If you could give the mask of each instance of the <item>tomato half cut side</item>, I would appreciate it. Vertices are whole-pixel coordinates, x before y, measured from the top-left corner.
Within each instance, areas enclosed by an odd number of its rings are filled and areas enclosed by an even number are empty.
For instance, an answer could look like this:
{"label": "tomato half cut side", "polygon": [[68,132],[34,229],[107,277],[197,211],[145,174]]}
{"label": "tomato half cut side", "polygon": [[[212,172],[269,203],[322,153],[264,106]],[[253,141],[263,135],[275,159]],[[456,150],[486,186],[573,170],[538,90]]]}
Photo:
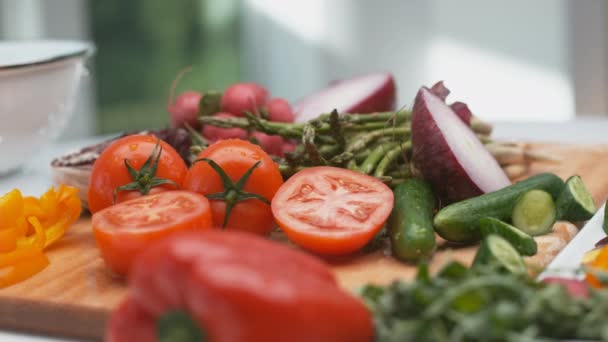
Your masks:
{"label": "tomato half cut side", "polygon": [[212,225],[212,219],[209,201],[202,195],[186,191],[169,191],[140,197],[111,206],[94,214],[92,218],[93,229],[97,245],[106,264],[113,272],[119,275],[127,274],[136,255],[143,249],[152,242],[175,232],[193,229],[210,229]]}
{"label": "tomato half cut side", "polygon": [[306,249],[320,254],[333,255],[349,254],[363,247],[382,227],[390,215],[393,205],[393,193],[386,185],[375,178],[350,170],[332,167],[312,167],[295,174],[279,189],[272,201],[272,211],[277,223],[291,241]]}

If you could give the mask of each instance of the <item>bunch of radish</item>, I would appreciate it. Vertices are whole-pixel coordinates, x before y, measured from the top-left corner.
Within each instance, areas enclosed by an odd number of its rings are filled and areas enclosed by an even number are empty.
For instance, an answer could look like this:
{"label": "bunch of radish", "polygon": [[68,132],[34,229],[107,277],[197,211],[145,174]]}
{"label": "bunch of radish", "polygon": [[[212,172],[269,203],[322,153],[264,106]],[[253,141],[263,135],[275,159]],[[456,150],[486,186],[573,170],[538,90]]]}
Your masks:
{"label": "bunch of radish", "polygon": [[264,150],[273,155],[281,156],[285,153],[293,149],[293,143],[277,135],[268,135],[264,133],[255,131],[249,131],[242,128],[222,128],[206,125],[202,126],[197,118],[202,115],[209,115],[219,118],[229,118],[242,117],[248,112],[265,118],[271,121],[282,122],[293,122],[295,117],[292,107],[287,100],[278,97],[271,98],[267,89],[256,83],[237,83],[228,87],[221,95],[215,92],[206,94],[194,91],[186,91],[177,96],[174,101],[171,95],[166,109],[170,114],[170,122],[172,127],[184,127],[189,126],[201,132],[202,136],[210,142],[214,142],[219,140],[236,138],[246,140],[250,140],[260,145]]}
{"label": "bunch of radish", "polygon": [[171,127],[184,127],[189,126],[200,131],[209,142],[232,138],[247,139],[257,143],[272,155],[281,156],[295,148],[295,144],[289,140],[279,136],[238,128],[222,128],[209,125],[201,126],[199,116],[212,116],[218,118],[236,118],[245,116],[245,113],[250,113],[273,122],[290,123],[296,121],[303,122],[335,109],[342,113],[363,113],[384,112],[394,110],[396,101],[396,91],[393,76],[388,73],[373,73],[331,83],[328,87],[303,98],[292,107],[288,101],[278,97],[272,98],[267,89],[256,83],[237,83],[230,86],[221,94],[215,92],[205,93],[194,91],[185,91],[173,99],[173,92],[179,79],[185,72],[181,72],[173,83],[167,109],[170,114]]}

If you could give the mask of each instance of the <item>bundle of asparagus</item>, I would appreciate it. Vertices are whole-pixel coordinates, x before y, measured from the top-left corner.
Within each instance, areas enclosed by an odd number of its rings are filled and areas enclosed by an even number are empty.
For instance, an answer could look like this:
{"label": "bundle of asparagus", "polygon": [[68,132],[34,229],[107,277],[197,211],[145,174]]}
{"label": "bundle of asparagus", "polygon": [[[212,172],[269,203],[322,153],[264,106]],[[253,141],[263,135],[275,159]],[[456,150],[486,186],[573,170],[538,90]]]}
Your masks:
{"label": "bundle of asparagus", "polygon": [[[295,150],[276,160],[284,177],[288,178],[293,174],[307,167],[318,166],[333,166],[351,169],[374,176],[391,186],[395,186],[417,172],[410,160],[411,144],[410,124],[411,112],[407,110],[401,110],[394,112],[384,112],[369,114],[341,114],[336,111],[324,114],[305,123],[292,123],[272,122],[251,113],[246,113],[245,117],[233,118],[222,118],[207,116],[198,118],[202,124],[225,128],[239,128],[257,131],[299,141]],[[530,160],[546,160],[552,158],[535,153],[531,153],[520,144],[493,141],[490,137],[492,126],[474,117],[466,122],[502,165],[506,167],[518,165],[518,170],[524,169]],[[203,148],[200,140],[196,150]]]}

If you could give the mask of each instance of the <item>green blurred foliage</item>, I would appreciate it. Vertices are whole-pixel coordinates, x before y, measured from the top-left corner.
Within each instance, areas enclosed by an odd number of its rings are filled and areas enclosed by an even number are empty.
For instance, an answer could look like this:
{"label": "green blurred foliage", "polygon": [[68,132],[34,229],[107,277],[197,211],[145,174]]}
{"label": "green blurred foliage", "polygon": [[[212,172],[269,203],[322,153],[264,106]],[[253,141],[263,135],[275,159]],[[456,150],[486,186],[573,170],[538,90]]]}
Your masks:
{"label": "green blurred foliage", "polygon": [[94,62],[98,103],[97,120],[98,134],[135,129],[161,128],[167,125],[166,103],[172,81],[180,70],[192,65],[192,71],[183,77],[177,89],[178,93],[185,90],[221,90],[239,79],[238,0],[225,0],[218,9],[219,0],[178,0],[174,1],[152,0],[105,0],[90,2],[93,35],[97,50]]}

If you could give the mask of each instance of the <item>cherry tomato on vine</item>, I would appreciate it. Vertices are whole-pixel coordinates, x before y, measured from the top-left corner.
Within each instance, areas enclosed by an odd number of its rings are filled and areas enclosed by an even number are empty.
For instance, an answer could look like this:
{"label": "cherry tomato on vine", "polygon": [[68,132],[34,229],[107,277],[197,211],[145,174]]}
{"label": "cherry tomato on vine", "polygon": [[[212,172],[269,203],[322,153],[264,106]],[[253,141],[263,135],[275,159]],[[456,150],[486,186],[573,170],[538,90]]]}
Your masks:
{"label": "cherry tomato on vine", "polygon": [[187,167],[184,161],[175,149],[165,142],[153,136],[147,135],[132,135],[117,140],[104,150],[93,165],[88,190],[88,202],[89,210],[93,213],[117,203],[143,195],[177,189],[186,175]]}
{"label": "cherry tomato on vine", "polygon": [[247,141],[236,139],[229,139],[216,142],[200,153],[197,157],[198,161],[190,168],[183,182],[183,189],[201,193],[210,199],[214,225],[263,234],[269,233],[274,227],[274,221],[270,206],[270,202],[279,188],[283,183],[282,176],[275,162],[258,146]]}

